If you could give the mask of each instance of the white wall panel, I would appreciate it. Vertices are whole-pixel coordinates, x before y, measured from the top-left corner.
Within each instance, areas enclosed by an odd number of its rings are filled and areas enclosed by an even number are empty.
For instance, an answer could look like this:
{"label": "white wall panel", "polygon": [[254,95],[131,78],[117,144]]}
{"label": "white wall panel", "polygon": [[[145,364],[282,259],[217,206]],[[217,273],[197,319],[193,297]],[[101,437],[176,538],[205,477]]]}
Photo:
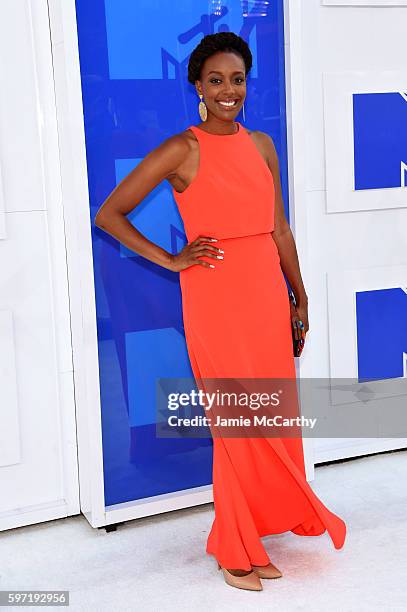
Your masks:
{"label": "white wall panel", "polygon": [[[404,187],[355,191],[353,184],[354,169],[353,140],[352,93],[406,92],[407,76],[405,68],[405,33],[407,29],[407,11],[402,3],[370,2],[358,7],[356,2],[332,2],[287,0],[286,5],[296,17],[289,30],[292,79],[302,87],[291,100],[293,121],[291,180],[294,186],[289,201],[293,212],[295,235],[309,299],[310,329],[300,368],[301,375],[319,377],[355,376],[357,357],[356,336],[355,292],[367,287],[383,288],[407,285],[407,239],[404,229],[407,225],[407,193]],[[377,438],[349,439],[328,438],[313,441],[315,462],[406,446],[407,441],[401,437],[390,440],[378,435],[385,430],[379,420],[376,424]],[[298,173],[302,164],[305,182],[294,180]]]}
{"label": "white wall panel", "polygon": [[[61,452],[60,404],[52,309],[52,286],[49,274],[49,255],[45,212],[8,214],[9,239],[2,243],[1,258],[8,265],[0,267],[1,308],[6,307],[13,312],[14,330],[14,347],[18,397],[19,421],[18,436],[22,449],[17,465],[3,466],[1,472],[3,494],[1,500],[0,513],[27,506],[63,498],[64,479]],[[16,408],[14,402],[9,404],[2,391],[3,411],[8,412]],[[15,435],[15,429],[10,427],[9,433]]]}
{"label": "white wall panel", "polygon": [[[36,56],[33,38],[31,12],[31,3],[27,0],[3,0],[0,4],[0,40],[1,56],[10,60],[0,62],[0,157],[2,161],[3,186],[7,212],[20,211],[45,210],[45,203],[43,189],[43,173],[40,132],[43,119],[38,97],[38,91],[36,65]],[[39,0],[36,6],[44,4],[43,0]]]}
{"label": "white wall panel", "polygon": [[81,487],[80,508],[92,526],[96,527],[128,518],[123,517],[110,519],[106,517],[104,497],[102,440],[95,298],[87,174],[85,139],[75,6],[75,1],[49,0],[49,8],[59,140],[66,247],[70,293],[70,306],[77,427],[80,489]]}
{"label": "white wall panel", "polygon": [[321,0],[321,4],[325,6],[337,6],[368,7],[382,7],[386,8],[393,7],[407,6],[407,0]]}
{"label": "white wall panel", "polygon": [[4,213],[0,220],[0,298],[0,328],[1,336],[0,363],[2,382],[0,390],[2,438],[4,437],[0,459],[0,530],[79,513],[79,495],[69,298],[58,133],[47,0],[4,0],[0,5],[0,52],[3,57],[12,57],[12,61],[0,63],[0,163],[3,181]]}
{"label": "white wall panel", "polygon": [[0,468],[18,463],[21,456],[21,444],[20,435],[18,395],[17,384],[15,350],[15,346],[13,314],[12,310],[0,310],[0,383],[1,395],[0,418]]}
{"label": "white wall panel", "polygon": [[[2,171],[0,162],[0,240],[1,240],[6,238],[6,226],[5,207],[5,203],[3,187]],[[1,162],[1,156],[0,159]]]}

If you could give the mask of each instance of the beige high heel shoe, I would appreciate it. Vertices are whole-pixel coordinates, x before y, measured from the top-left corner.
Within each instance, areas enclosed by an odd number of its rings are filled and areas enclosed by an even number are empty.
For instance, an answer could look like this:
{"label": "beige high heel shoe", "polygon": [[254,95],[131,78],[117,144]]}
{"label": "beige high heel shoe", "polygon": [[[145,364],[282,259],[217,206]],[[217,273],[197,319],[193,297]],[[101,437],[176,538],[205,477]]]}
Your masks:
{"label": "beige high heel shoe", "polygon": [[279,578],[283,576],[280,570],[270,562],[267,566],[252,566],[253,571],[261,578],[270,579]]}
{"label": "beige high heel shoe", "polygon": [[253,571],[246,575],[242,576],[236,576],[232,574],[225,568],[223,568],[218,562],[218,570],[222,569],[225,581],[229,585],[237,588],[255,591],[259,591],[263,590],[263,588],[259,576]]}

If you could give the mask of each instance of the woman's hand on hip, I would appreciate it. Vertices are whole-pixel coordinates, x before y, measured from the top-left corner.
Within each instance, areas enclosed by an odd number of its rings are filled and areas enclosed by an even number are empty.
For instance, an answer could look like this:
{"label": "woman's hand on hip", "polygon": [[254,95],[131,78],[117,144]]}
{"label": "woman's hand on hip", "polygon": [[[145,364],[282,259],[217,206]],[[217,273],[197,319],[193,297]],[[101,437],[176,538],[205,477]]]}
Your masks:
{"label": "woman's hand on hip", "polygon": [[217,240],[214,238],[206,236],[199,236],[195,240],[188,244],[176,255],[172,255],[171,271],[179,272],[193,265],[201,265],[210,268],[214,268],[214,265],[200,258],[204,256],[218,260],[223,258],[224,251],[217,247],[207,244]]}

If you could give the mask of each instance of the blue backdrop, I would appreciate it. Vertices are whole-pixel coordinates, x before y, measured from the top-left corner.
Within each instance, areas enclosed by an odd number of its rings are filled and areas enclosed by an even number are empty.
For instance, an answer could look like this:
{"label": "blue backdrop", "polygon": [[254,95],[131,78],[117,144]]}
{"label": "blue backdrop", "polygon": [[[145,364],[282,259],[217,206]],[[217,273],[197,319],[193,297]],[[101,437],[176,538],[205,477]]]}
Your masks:
{"label": "blue backdrop", "polygon": [[[241,115],[236,119],[251,129],[258,129],[272,135],[279,156],[282,188],[288,218],[283,12],[283,1],[239,0],[220,1],[186,0],[76,0],[87,158],[97,316],[104,461],[105,504],[109,505],[210,484],[212,480],[212,439],[168,439],[155,437],[155,382],[158,377],[192,377],[183,330],[179,276],[137,255],[94,226],[93,219],[100,205],[117,184],[150,151],[168,137],[200,122],[196,89],[186,80],[189,55],[204,35],[221,31],[233,31],[247,40],[253,55],[253,66],[248,79],[245,107],[246,123]],[[166,181],[152,191],[128,218],[144,235],[170,252],[177,253],[186,242],[183,225],[169,186]]]}

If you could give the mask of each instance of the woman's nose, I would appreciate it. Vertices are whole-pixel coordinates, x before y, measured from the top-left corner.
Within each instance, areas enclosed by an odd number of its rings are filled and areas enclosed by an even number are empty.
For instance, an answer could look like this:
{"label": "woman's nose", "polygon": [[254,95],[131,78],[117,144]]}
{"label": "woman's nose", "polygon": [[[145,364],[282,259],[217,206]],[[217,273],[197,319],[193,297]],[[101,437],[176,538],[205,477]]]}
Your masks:
{"label": "woman's nose", "polygon": [[235,96],[235,92],[233,87],[229,86],[231,87],[226,87],[223,92],[223,95],[230,97],[231,97]]}

